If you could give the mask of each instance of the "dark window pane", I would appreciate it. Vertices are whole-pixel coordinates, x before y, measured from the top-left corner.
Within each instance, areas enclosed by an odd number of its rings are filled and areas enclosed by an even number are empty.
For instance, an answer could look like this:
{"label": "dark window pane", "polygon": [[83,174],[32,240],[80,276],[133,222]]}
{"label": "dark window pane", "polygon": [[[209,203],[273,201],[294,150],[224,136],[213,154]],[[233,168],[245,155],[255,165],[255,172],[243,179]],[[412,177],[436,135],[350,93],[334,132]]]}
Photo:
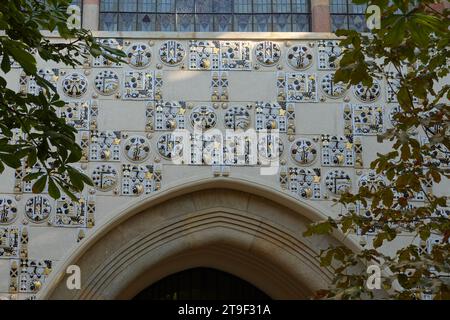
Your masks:
{"label": "dark window pane", "polygon": [[273,31],[276,32],[290,32],[291,30],[291,15],[287,14],[274,14],[273,17]]}
{"label": "dark window pane", "polygon": [[297,13],[309,13],[310,11],[309,4],[309,0],[292,0],[292,12]]}
{"label": "dark window pane", "polygon": [[201,32],[212,32],[213,30],[213,18],[211,15],[207,14],[198,14],[196,20],[196,31]]}
{"label": "dark window pane", "polygon": [[188,14],[178,14],[177,17],[177,31],[184,32],[188,32],[195,31],[194,28],[195,24],[194,21],[194,17],[196,17],[192,14],[190,13]]}
{"label": "dark window pane", "polygon": [[119,14],[119,23],[118,27],[120,31],[135,31],[136,29],[136,25],[137,15],[134,13],[123,13]]}
{"label": "dark window pane", "polygon": [[138,10],[139,12],[143,12],[150,13],[155,12],[156,8],[156,0],[138,0]]}
{"label": "dark window pane", "polygon": [[332,15],[331,17],[332,31],[334,32],[339,29],[346,29],[348,24],[348,20],[346,15]]}
{"label": "dark window pane", "polygon": [[104,0],[100,1],[100,11],[117,11],[118,9],[118,0]]}
{"label": "dark window pane", "polygon": [[232,31],[232,15],[217,15],[215,16],[214,17],[214,31],[219,32],[227,32]]}
{"label": "dark window pane", "polygon": [[252,15],[235,15],[234,18],[234,31],[239,32],[251,32],[252,30]]}
{"label": "dark window pane", "polygon": [[295,32],[308,32],[309,30],[309,16],[307,15],[296,14],[292,15],[292,31]]}
{"label": "dark window pane", "polygon": [[330,0],[330,13],[347,13],[347,1],[349,0]]}
{"label": "dark window pane", "polygon": [[256,13],[270,13],[271,11],[271,0],[253,0],[253,12]]}
{"label": "dark window pane", "polygon": [[359,31],[359,32],[366,31],[366,27],[365,16],[363,15],[349,15],[348,19],[349,23],[349,29]]}
{"label": "dark window pane", "polygon": [[267,32],[271,31],[271,15],[254,15],[253,18],[253,30],[256,32]]}
{"label": "dark window pane", "polygon": [[175,15],[173,14],[158,14],[157,19],[157,30],[160,31],[175,31]]}
{"label": "dark window pane", "polygon": [[277,0],[273,1],[273,12],[278,13],[286,13],[291,12],[291,1],[289,0]]}
{"label": "dark window pane", "polygon": [[364,16],[366,5],[359,5],[353,4],[351,0],[330,0],[330,6],[331,18],[332,30],[334,31],[338,29],[348,29],[360,31],[365,31],[366,29],[365,17]]}
{"label": "dark window pane", "polygon": [[152,14],[139,14],[138,16],[137,29],[139,31],[156,31],[156,15]]}
{"label": "dark window pane", "polygon": [[119,11],[122,12],[136,12],[137,10],[137,0],[120,0],[119,3]]}
{"label": "dark window pane", "polygon": [[195,11],[195,2],[192,0],[177,0],[176,3],[176,12],[179,13],[194,13]]}
{"label": "dark window pane", "polygon": [[117,13],[100,13],[100,30],[109,31],[116,31],[118,30],[117,21]]}
{"label": "dark window pane", "polygon": [[[154,30],[161,31],[176,31],[187,32],[198,31],[207,32],[211,31],[224,32],[234,31],[241,32],[266,32],[273,31],[277,32],[308,31],[310,22],[310,0],[304,0],[101,0],[100,5],[100,30],[113,30],[124,31],[139,30],[150,31]],[[351,23],[354,28],[363,28],[360,19],[362,6],[353,6],[351,13],[348,9],[346,1],[338,1],[330,0],[330,7],[346,5],[344,14],[354,14]]]}
{"label": "dark window pane", "polygon": [[213,12],[212,7],[212,1],[210,0],[197,0],[195,1],[196,11],[198,13],[209,13]]}
{"label": "dark window pane", "polygon": [[158,0],[157,5],[157,11],[159,12],[163,12],[170,13],[175,12],[175,0]]}
{"label": "dark window pane", "polygon": [[232,1],[222,0],[212,0],[213,2],[213,11],[216,13],[232,13],[233,11],[232,5]]}
{"label": "dark window pane", "polygon": [[234,12],[237,13],[252,13],[252,0],[235,0],[234,3]]}
{"label": "dark window pane", "polygon": [[366,5],[361,5],[349,4],[349,13],[352,13],[357,14],[357,13],[361,14],[365,14]]}

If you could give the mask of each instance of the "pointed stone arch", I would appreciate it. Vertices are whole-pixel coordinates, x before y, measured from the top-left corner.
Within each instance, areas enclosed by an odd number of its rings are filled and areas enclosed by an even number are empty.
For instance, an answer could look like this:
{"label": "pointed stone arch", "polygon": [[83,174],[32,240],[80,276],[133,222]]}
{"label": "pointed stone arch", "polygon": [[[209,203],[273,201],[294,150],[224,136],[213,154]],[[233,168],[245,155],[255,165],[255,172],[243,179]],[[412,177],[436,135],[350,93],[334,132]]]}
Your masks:
{"label": "pointed stone arch", "polygon": [[[84,240],[81,246],[66,258],[60,267],[52,273],[38,298],[49,299],[129,299],[153,283],[171,274],[195,267],[209,267],[233,274],[249,282],[274,299],[300,299],[309,297],[314,291],[327,286],[332,278],[332,271],[321,267],[317,258],[319,250],[333,244],[343,243],[352,249],[357,250],[356,246],[346,238],[338,236],[303,238],[302,233],[310,222],[324,219],[323,215],[305,203],[296,200],[283,193],[257,184],[244,181],[218,178],[213,180],[206,180],[176,187],[144,200],[130,208],[121,212]],[[82,274],[82,289],[73,291],[66,290],[64,269],[73,263],[81,267]]]}

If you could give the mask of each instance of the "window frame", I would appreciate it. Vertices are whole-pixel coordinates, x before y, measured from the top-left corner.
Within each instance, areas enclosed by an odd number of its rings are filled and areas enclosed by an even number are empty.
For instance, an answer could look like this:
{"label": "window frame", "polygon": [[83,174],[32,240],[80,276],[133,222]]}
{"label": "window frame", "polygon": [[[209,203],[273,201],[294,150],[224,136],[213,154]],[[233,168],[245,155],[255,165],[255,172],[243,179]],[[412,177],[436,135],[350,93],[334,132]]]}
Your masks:
{"label": "window frame", "polygon": [[[362,16],[365,21],[365,8],[363,13],[354,13],[352,12],[354,11],[349,9],[353,6],[361,6],[352,3],[352,0],[344,0],[345,2],[345,12],[332,12],[332,0],[330,0],[329,4],[330,8],[329,13],[330,11],[330,20],[331,32],[334,32],[339,29],[334,30],[333,25],[333,18],[334,16],[338,16],[345,17],[345,25],[346,29],[350,30],[354,30],[350,28],[350,17],[361,16]],[[363,30],[356,30],[363,32],[367,31],[367,27],[364,27]]]}
{"label": "window frame", "polygon": [[[159,0],[154,0],[155,4],[151,6],[156,10],[151,12],[145,11],[140,11],[140,7],[139,0],[136,0],[136,11],[120,11],[121,6],[121,2],[127,0],[111,0],[117,2],[117,9],[116,11],[102,10],[102,1],[100,0],[99,7],[99,24],[98,29],[101,31],[108,31],[103,28],[103,21],[102,17],[108,14],[115,14],[115,30],[111,30],[112,32],[117,31],[126,31],[119,28],[121,14],[135,14],[132,31],[137,31],[142,24],[141,17],[146,15],[153,16],[155,20],[153,24],[154,32],[165,32],[160,26],[158,17],[162,14],[167,15],[173,15],[175,20],[174,25],[174,32],[237,32],[237,16],[250,15],[251,17],[249,24],[249,31],[242,32],[255,32],[255,25],[256,17],[262,15],[270,16],[270,23],[268,23],[268,32],[310,32],[312,25],[311,0],[304,0],[305,4],[305,12],[293,12],[294,6],[297,6],[296,0],[289,0],[290,9],[285,12],[280,12],[275,9],[277,0],[265,0],[270,2],[270,12],[263,13],[255,12],[255,0],[250,0],[251,12],[240,12],[236,10],[237,0],[226,0],[231,2],[230,7],[230,12],[216,12],[214,6],[215,2],[212,3],[209,11],[205,11],[197,10],[197,0],[192,0],[194,3],[194,12],[190,13],[182,12],[177,12],[178,4],[178,0],[173,0],[173,11],[169,12],[165,11],[159,11]],[[193,14],[192,31],[179,31],[178,16],[184,14]],[[285,15],[290,16],[288,20],[289,22],[288,31],[274,31],[274,26],[275,16],[279,15]],[[229,25],[231,30],[227,31],[217,31],[216,24],[216,20],[222,15],[226,15],[231,17],[231,21]],[[306,17],[307,23],[307,30],[297,31],[293,31],[295,26],[294,22],[294,15],[301,15]],[[212,22],[211,29],[214,31],[201,31],[199,16],[208,15],[212,17]]]}

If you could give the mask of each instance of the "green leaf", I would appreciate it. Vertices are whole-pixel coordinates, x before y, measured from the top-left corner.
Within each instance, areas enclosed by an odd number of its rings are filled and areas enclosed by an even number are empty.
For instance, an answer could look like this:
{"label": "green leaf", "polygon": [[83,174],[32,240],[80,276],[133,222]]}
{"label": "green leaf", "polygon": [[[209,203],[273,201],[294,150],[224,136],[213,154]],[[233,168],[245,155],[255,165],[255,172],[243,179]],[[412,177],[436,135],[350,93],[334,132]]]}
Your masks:
{"label": "green leaf", "polygon": [[23,177],[23,181],[31,181],[36,179],[45,173],[41,172],[33,172],[31,173],[30,173]]}
{"label": "green leaf", "polygon": [[4,73],[8,73],[10,71],[11,67],[11,63],[8,54],[4,54],[3,57],[1,64],[1,68]]}
{"label": "green leaf", "polygon": [[58,199],[62,196],[61,195],[59,188],[56,185],[52,178],[49,178],[49,189],[48,187],[49,194],[52,198],[57,199]]}
{"label": "green leaf", "polygon": [[386,188],[383,193],[382,196],[382,201],[384,205],[388,208],[392,207],[394,195],[391,189],[390,188]]}
{"label": "green leaf", "polygon": [[46,185],[47,179],[47,175],[44,175],[40,178],[33,184],[32,189],[33,193],[40,194],[38,193],[42,193]]}
{"label": "green leaf", "polygon": [[68,158],[67,157],[67,162],[69,163],[73,163],[77,162],[81,159],[82,155],[82,152],[80,148],[73,148]]}
{"label": "green leaf", "polygon": [[36,62],[35,58],[30,53],[26,51],[25,47],[16,41],[9,40],[5,42],[5,45],[4,49],[19,63],[26,73],[31,75],[37,73]]}
{"label": "green leaf", "polygon": [[76,191],[82,191],[84,187],[83,179],[82,178],[81,173],[77,170],[70,167],[67,167],[67,171],[69,175],[70,181],[74,187]]}
{"label": "green leaf", "polygon": [[20,158],[18,158],[15,154],[1,153],[0,154],[0,159],[8,166],[15,169],[20,167],[21,165]]}
{"label": "green leaf", "polygon": [[80,176],[84,183],[90,186],[94,186],[94,184],[90,177],[81,172],[79,172]]}

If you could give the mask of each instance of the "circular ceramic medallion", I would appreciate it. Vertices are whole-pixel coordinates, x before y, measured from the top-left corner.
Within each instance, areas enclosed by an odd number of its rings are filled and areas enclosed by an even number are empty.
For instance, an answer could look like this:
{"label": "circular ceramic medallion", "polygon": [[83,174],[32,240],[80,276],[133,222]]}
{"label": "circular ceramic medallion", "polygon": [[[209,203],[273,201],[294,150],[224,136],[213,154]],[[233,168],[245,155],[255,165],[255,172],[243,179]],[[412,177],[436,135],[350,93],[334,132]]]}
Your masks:
{"label": "circular ceramic medallion", "polygon": [[27,218],[31,221],[36,223],[40,223],[46,221],[49,217],[52,208],[50,204],[50,200],[46,197],[42,196],[36,196],[27,200],[25,208],[25,214]]}
{"label": "circular ceramic medallion", "polygon": [[151,49],[148,44],[140,43],[134,43],[129,46],[129,47],[126,52],[127,56],[127,60],[130,65],[136,68],[143,68],[149,65],[151,61],[152,54],[151,53]]}
{"label": "circular ceramic medallion", "polygon": [[317,149],[314,143],[309,139],[302,138],[294,141],[291,147],[291,155],[294,161],[295,161],[299,164],[304,165],[308,165],[312,163],[316,159],[317,153]]}
{"label": "circular ceramic medallion", "polygon": [[300,45],[295,45],[289,48],[289,49],[287,53],[287,60],[289,64],[292,68],[302,70],[306,69],[310,67],[313,61],[313,55],[311,50],[306,45],[302,45],[298,44]]}
{"label": "circular ceramic medallion", "polygon": [[0,197],[0,224],[7,224],[11,223],[16,219],[17,215],[17,203],[13,198],[9,197]]}
{"label": "circular ceramic medallion", "polygon": [[179,42],[171,40],[167,41],[165,41],[161,46],[159,50],[159,52],[160,58],[162,62],[168,65],[175,65],[180,64],[183,60],[186,54],[186,52],[184,46]]}
{"label": "circular ceramic medallion", "polygon": [[195,108],[194,108],[190,116],[191,123],[193,127],[199,127],[203,129],[208,129],[212,128],[216,125],[217,121],[217,116],[213,108],[208,106],[199,106]]}
{"label": "circular ceramic medallion", "polygon": [[280,59],[281,54],[281,50],[280,46],[276,43],[269,41],[263,41],[265,42],[260,42],[256,45],[255,49],[255,53],[257,61],[262,64],[268,66],[270,66],[276,64]]}
{"label": "circular ceramic medallion", "polygon": [[378,80],[374,79],[372,87],[369,88],[360,83],[354,86],[353,85],[353,90],[354,94],[360,101],[369,103],[375,101],[379,98],[381,90],[380,89],[380,84]]}
{"label": "circular ceramic medallion", "polygon": [[62,87],[63,91],[68,97],[75,98],[79,98],[83,96],[87,91],[88,86],[88,82],[86,77],[80,73],[73,73],[69,75],[68,75],[63,79],[62,83]]}
{"label": "circular ceramic medallion", "polygon": [[125,152],[125,156],[130,160],[136,162],[141,162],[148,158],[150,151],[150,147],[149,143],[145,137],[140,136],[132,136],[128,138],[125,142],[124,150]]}

